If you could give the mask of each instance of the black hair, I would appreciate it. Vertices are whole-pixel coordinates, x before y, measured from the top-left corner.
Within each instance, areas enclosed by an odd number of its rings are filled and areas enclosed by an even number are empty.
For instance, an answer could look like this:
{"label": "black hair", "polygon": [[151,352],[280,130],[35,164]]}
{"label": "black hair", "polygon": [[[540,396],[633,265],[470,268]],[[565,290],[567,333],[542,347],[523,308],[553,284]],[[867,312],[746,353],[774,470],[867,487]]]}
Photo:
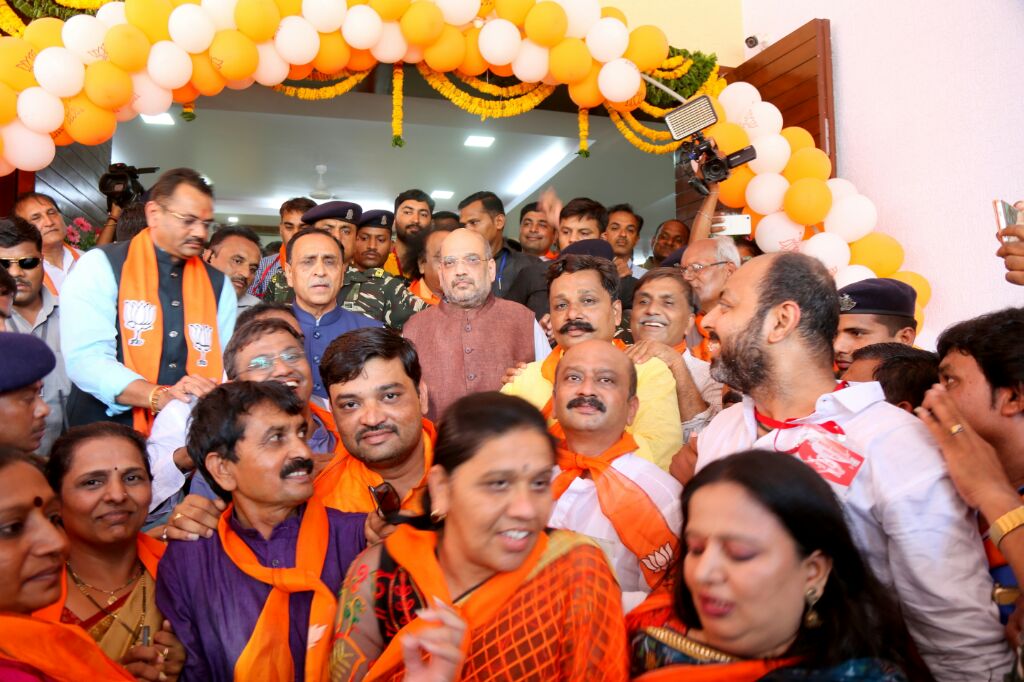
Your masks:
{"label": "black hair", "polygon": [[118,217],[115,228],[115,241],[120,242],[129,241],[146,227],[148,222],[145,213],[145,204],[141,203],[134,203],[123,209]]}
{"label": "black hair", "polygon": [[854,351],[851,355],[852,361],[863,360],[886,360],[890,358],[910,356],[919,353],[926,353],[936,358],[935,354],[930,353],[916,349],[909,345],[897,342],[882,342],[864,346]]}
{"label": "black hair", "polygon": [[532,212],[540,212],[539,202],[531,202],[523,206],[523,207],[520,211],[519,218],[520,224],[524,219],[526,214]]}
{"label": "black hair", "polygon": [[228,379],[232,381],[236,380],[241,370],[235,367],[236,356],[245,348],[266,335],[278,332],[289,333],[302,347],[304,340],[304,335],[287,322],[279,318],[273,317],[251,320],[244,324],[237,325],[232,337],[224,351],[223,364]]}
{"label": "black hair", "polygon": [[476,192],[470,195],[459,202],[458,207],[460,210],[478,201],[482,203],[483,208],[492,218],[496,216],[505,214],[505,209],[502,201],[494,192],[484,190]]}
{"label": "black hair", "polygon": [[18,463],[24,463],[29,465],[38,470],[42,475],[44,463],[42,458],[38,455],[26,453],[9,446],[0,445],[0,472],[11,465]]}
{"label": "black hair", "polygon": [[322,235],[330,239],[338,247],[342,260],[345,258],[344,247],[337,239],[326,230],[314,227],[304,227],[297,231],[289,240],[286,246],[286,260],[290,265],[292,261],[292,255],[297,241],[302,238],[309,235],[314,234]]}
{"label": "black hair", "polygon": [[[819,628],[807,628],[802,623],[794,641],[782,658],[797,657],[801,668],[824,669],[855,658],[878,658],[906,667],[908,663],[909,638],[894,599],[878,580],[856,546],[846,523],[843,510],[827,482],[806,464],[789,454],[763,450],[749,450],[712,462],[693,478],[682,493],[682,535],[686,534],[692,497],[703,487],[716,483],[728,482],[739,486],[774,517],[792,538],[801,558],[818,551],[833,562],[822,595],[814,608],[822,621]],[[680,554],[676,562],[673,607],[678,617],[690,628],[702,628],[701,621],[684,578],[686,545],[682,542]]]}
{"label": "black hair", "polygon": [[[407,243],[406,255],[402,262],[402,271],[406,273],[410,280],[415,280],[420,278],[424,275],[419,266],[419,260],[424,255],[429,236],[438,233],[449,233],[459,228],[458,224],[454,227],[450,227],[442,223],[437,223],[435,213],[435,222],[427,229],[410,236]],[[452,212],[450,215],[455,216],[456,224],[459,218]]]}
{"label": "black hair", "polygon": [[838,332],[839,300],[833,277],[819,260],[808,255],[792,252],[774,254],[767,270],[758,286],[758,309],[750,328],[759,328],[771,308],[787,301],[794,301],[800,309],[800,318],[796,331],[805,342],[810,352],[821,358],[828,358],[830,365],[834,354],[833,344]]}
{"label": "black hair", "polygon": [[546,271],[546,280],[549,291],[552,283],[562,275],[591,270],[597,273],[602,286],[609,294],[613,301],[619,299],[619,286],[620,280],[615,265],[609,259],[586,255],[569,254],[561,256],[549,264]]}
{"label": "black hair", "polygon": [[280,239],[273,241],[268,243],[263,247],[262,252],[265,257],[268,256],[277,255],[283,243]]}
{"label": "black hair", "polygon": [[227,225],[219,228],[210,238],[207,248],[212,250],[225,240],[231,237],[239,237],[247,240],[255,244],[258,250],[262,253],[262,245],[258,236],[255,231],[248,227],[236,225]]}
{"label": "black hair", "polygon": [[611,206],[607,208],[607,213],[609,217],[612,213],[619,212],[628,212],[637,220],[637,234],[641,233],[644,223],[644,219],[636,212],[631,204],[627,203],[619,203]]}
{"label": "black hair", "polygon": [[37,228],[27,221],[17,216],[0,219],[0,248],[11,248],[27,242],[35,245],[38,251],[42,252],[42,239],[41,234]]}
{"label": "black hair", "polygon": [[609,211],[600,203],[592,199],[585,197],[577,197],[569,201],[562,209],[559,216],[560,222],[568,218],[578,217],[596,220],[600,233],[604,233],[607,228]]}
{"label": "black hair", "polygon": [[646,284],[655,281],[663,279],[669,279],[675,282],[683,292],[685,300],[690,309],[691,314],[697,311],[698,305],[694,291],[684,276],[682,270],[676,267],[655,267],[644,274],[638,282],[634,291],[634,306],[638,295]]}
{"label": "black hair", "polygon": [[152,481],[152,472],[145,437],[127,425],[107,421],[103,421],[72,427],[55,441],[45,465],[44,474],[55,493],[60,494],[63,480],[71,468],[75,451],[79,446],[88,441],[107,438],[119,438],[133,445],[139,455],[148,479]]}
{"label": "black hair", "polygon": [[221,384],[200,399],[193,409],[186,445],[189,456],[217,495],[228,502],[232,495],[219,486],[206,467],[206,458],[209,453],[215,453],[227,461],[237,462],[236,444],[245,434],[246,418],[257,406],[269,404],[291,416],[302,414],[304,406],[301,400],[284,384],[274,381],[258,382],[238,381]]}
{"label": "black hair", "polygon": [[259,303],[255,304],[239,313],[237,317],[235,326],[236,330],[272,311],[276,311],[285,313],[294,318],[295,316],[294,310],[290,304],[276,301],[262,301]]}
{"label": "black hair", "polygon": [[1004,309],[955,324],[941,333],[937,343],[938,357],[943,359],[951,352],[956,351],[974,358],[990,386],[992,403],[994,408],[997,388],[1009,388],[1018,393],[1024,390],[1024,352],[1020,343],[1024,336],[1024,307]]}
{"label": "black hair", "polygon": [[917,327],[917,321],[912,317],[897,315],[870,314],[870,316],[878,323],[884,326],[888,334],[893,337],[901,330],[905,328],[910,328],[916,331]]}
{"label": "black hair", "polygon": [[444,225],[438,225],[439,221],[454,221],[457,227],[459,224],[459,215],[451,211],[439,211],[432,214],[432,227],[444,228]]}
{"label": "black hair", "polygon": [[280,207],[279,212],[279,216],[283,219],[285,213],[294,212],[299,212],[303,214],[317,206],[316,202],[306,197],[294,197],[284,202]]}
{"label": "black hair", "polygon": [[328,390],[336,384],[349,382],[359,375],[368,361],[377,358],[388,360],[399,358],[407,375],[418,390],[422,372],[415,346],[396,331],[385,327],[366,327],[344,333],[329,344],[320,362],[320,374],[324,387]]}
{"label": "black hair", "polygon": [[149,200],[157,203],[172,196],[179,186],[185,185],[193,188],[210,198],[214,199],[214,192],[212,186],[196,171],[190,168],[174,168],[163,173],[149,191]]}
{"label": "black hair", "polygon": [[17,286],[16,281],[6,268],[0,267],[0,296],[15,294]]}
{"label": "black hair", "polygon": [[887,402],[896,405],[906,401],[912,409],[918,407],[923,403],[926,392],[939,381],[938,367],[939,361],[936,354],[918,349],[910,349],[916,351],[912,354],[902,355],[882,360],[874,370],[872,377],[881,384]]}
{"label": "black hair", "polygon": [[35,191],[27,191],[18,195],[12,208],[12,214],[17,213],[23,204],[32,200],[49,202],[48,203],[60,212],[60,209],[55,199],[51,196],[47,194]]}
{"label": "black hair", "polygon": [[394,212],[397,214],[400,205],[406,201],[413,201],[426,203],[432,214],[435,208],[435,201],[429,194],[419,189],[408,189],[399,194],[396,198],[394,204]]}

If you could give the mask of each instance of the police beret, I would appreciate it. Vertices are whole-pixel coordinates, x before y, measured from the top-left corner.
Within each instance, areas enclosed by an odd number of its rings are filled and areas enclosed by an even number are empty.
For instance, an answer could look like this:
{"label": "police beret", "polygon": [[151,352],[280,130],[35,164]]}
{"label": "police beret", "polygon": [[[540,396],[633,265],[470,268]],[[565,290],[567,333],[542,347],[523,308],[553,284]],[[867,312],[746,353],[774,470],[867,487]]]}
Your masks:
{"label": "police beret", "polygon": [[850,284],[839,290],[840,309],[843,314],[870,314],[899,316],[913,318],[915,314],[916,292],[910,285],[898,280],[883,278],[870,278]]}
{"label": "police beret", "polygon": [[53,370],[56,364],[56,357],[46,343],[33,335],[11,332],[0,332],[0,394],[25,387],[43,378]]}
{"label": "police beret", "polygon": [[603,239],[585,239],[570,244],[565,248],[561,250],[560,255],[585,255],[603,258],[611,260],[615,257],[610,243]]}
{"label": "police beret", "polygon": [[361,219],[358,223],[358,228],[367,227],[371,227],[391,229],[394,221],[394,213],[384,210],[371,210],[362,213]]}
{"label": "police beret", "polygon": [[302,215],[302,222],[309,225],[313,225],[316,222],[323,219],[333,219],[340,220],[354,224],[358,224],[362,215],[362,208],[357,204],[351,202],[339,201],[330,201],[314,207]]}
{"label": "police beret", "polygon": [[686,250],[686,246],[683,246],[670,253],[659,265],[661,267],[676,267],[680,266],[684,254]]}

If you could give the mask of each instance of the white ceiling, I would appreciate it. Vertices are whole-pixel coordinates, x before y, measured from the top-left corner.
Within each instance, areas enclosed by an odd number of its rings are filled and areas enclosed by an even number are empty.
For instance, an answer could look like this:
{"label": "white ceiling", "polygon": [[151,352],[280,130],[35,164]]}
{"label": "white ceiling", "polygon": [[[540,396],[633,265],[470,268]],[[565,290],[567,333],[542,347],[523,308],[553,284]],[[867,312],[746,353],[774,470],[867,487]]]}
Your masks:
{"label": "white ceiling", "polygon": [[[177,105],[172,111],[175,126],[147,125],[139,119],[120,125],[114,140],[112,161],[140,166],[193,167],[211,178],[216,188],[218,221],[236,215],[242,224],[276,226],[278,206],[286,199],[307,194],[317,181],[314,165],[327,164],[326,182],[337,199],[359,202],[365,208],[392,208],[394,195],[411,187],[454,191],[453,199],[437,201],[437,210],[455,210],[460,199],[477,190],[490,189],[502,197],[510,214],[550,183],[562,197],[589,196],[608,205],[625,201],[632,203],[651,225],[671,217],[674,210],[672,157],[648,155],[635,149],[614,129],[606,117],[591,116],[591,158],[577,158],[577,122],[574,114],[538,110],[511,119],[481,121],[444,100],[409,96],[405,97],[405,148],[391,147],[390,95],[353,92],[329,101],[311,102],[290,98],[258,85],[243,91],[229,91],[198,101],[197,121],[181,121]],[[468,134],[484,134],[497,138],[490,149],[467,148],[462,144]],[[156,176],[143,176],[142,183],[148,186]]]}

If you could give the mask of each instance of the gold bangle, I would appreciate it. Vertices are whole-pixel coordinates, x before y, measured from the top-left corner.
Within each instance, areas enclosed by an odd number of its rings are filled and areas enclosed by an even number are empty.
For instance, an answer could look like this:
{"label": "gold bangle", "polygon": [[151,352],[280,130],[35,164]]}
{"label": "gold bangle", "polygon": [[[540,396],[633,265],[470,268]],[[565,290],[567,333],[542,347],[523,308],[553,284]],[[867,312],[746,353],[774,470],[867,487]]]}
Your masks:
{"label": "gold bangle", "polygon": [[1002,515],[992,523],[989,529],[989,538],[998,549],[1001,542],[1006,535],[1012,531],[1024,526],[1024,506],[1020,506]]}
{"label": "gold bangle", "polygon": [[154,416],[158,414],[160,410],[157,405],[160,396],[171,388],[168,386],[156,386],[151,392],[149,398],[149,404],[151,412]]}

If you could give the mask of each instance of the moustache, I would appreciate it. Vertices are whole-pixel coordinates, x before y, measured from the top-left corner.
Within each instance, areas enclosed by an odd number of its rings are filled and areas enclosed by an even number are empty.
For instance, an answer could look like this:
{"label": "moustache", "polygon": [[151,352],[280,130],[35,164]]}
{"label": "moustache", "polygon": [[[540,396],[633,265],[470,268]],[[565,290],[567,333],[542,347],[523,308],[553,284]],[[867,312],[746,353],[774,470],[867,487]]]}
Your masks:
{"label": "moustache", "polygon": [[559,330],[559,333],[564,334],[574,329],[585,332],[596,332],[595,328],[588,322],[584,320],[570,320],[563,325]]}
{"label": "moustache", "polygon": [[594,396],[580,396],[573,399],[566,405],[567,409],[572,409],[580,407],[590,407],[598,410],[603,413],[607,410],[606,406],[601,400]]}
{"label": "moustache", "polygon": [[314,467],[312,459],[308,458],[294,458],[287,461],[282,467],[280,474],[280,478],[285,478],[290,475],[297,472],[303,472],[307,474],[312,474]]}
{"label": "moustache", "polygon": [[15,277],[14,279],[17,286],[19,286],[27,288],[31,288],[31,283],[27,279],[20,277]]}
{"label": "moustache", "polygon": [[357,441],[361,440],[369,434],[380,433],[392,433],[397,434],[397,428],[389,425],[379,425],[377,426],[364,428],[357,431],[355,436]]}
{"label": "moustache", "polygon": [[467,276],[457,276],[452,283],[453,286],[462,283],[474,284],[474,280]]}
{"label": "moustache", "polygon": [[185,240],[185,244],[188,245],[200,246],[201,248],[205,244],[204,240],[197,238],[192,237]]}
{"label": "moustache", "polygon": [[233,282],[241,287],[245,287],[247,284],[247,279],[242,277],[234,277],[231,278]]}

